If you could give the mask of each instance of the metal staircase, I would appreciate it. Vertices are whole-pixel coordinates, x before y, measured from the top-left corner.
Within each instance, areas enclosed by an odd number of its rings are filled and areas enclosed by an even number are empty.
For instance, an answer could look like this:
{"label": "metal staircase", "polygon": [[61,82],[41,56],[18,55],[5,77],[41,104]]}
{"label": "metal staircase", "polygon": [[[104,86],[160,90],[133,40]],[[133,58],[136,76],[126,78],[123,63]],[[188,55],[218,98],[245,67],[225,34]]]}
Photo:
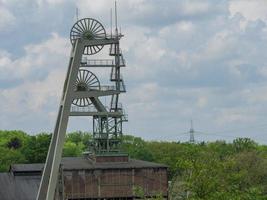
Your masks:
{"label": "metal staircase", "polygon": [[[36,200],[50,200],[55,199],[56,186],[61,158],[68,121],[70,116],[88,116],[93,118],[93,138],[90,152],[96,156],[100,154],[110,155],[116,153],[121,153],[122,131],[122,123],[129,120],[119,100],[120,94],[126,92],[126,88],[121,73],[121,67],[125,67],[125,63],[120,46],[120,40],[124,35],[118,34],[117,27],[114,35],[107,35],[103,25],[97,20],[90,18],[85,18],[77,21],[72,27],[70,35],[70,39],[72,46],[67,73],[64,85],[54,132],[52,138],[37,197]],[[110,68],[110,77],[107,77],[107,81],[110,81],[110,85],[102,85],[97,75],[92,72],[92,68]],[[90,56],[98,53],[107,46],[111,47],[107,56],[112,56],[114,59],[90,59]],[[110,106],[108,109],[103,103],[100,98],[105,96],[110,97]]]}

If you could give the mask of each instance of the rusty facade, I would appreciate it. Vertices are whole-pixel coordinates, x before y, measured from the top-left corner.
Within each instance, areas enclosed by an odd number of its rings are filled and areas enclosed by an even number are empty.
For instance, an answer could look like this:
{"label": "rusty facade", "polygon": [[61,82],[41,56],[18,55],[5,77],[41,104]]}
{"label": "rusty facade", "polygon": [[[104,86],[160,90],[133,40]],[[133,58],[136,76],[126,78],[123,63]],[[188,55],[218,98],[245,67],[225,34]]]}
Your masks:
{"label": "rusty facade", "polygon": [[64,187],[65,195],[66,199],[84,199],[88,198],[97,199],[99,198],[104,199],[108,199],[119,198],[132,199],[137,195],[133,193],[135,192],[135,187],[139,187],[143,189],[146,196],[151,197],[155,196],[160,193],[167,198],[167,176],[165,168],[142,168],[140,169],[108,169],[96,170],[76,170],[64,171]]}
{"label": "rusty facade", "polygon": [[[167,168],[165,165],[144,161],[125,158],[117,158],[113,157],[97,158],[94,160],[83,157],[68,157],[62,159],[61,166],[61,171],[59,181],[57,188],[57,199],[72,200],[115,199],[133,199],[138,198],[134,190],[141,187],[147,197],[152,197],[160,193],[167,199],[168,198],[167,173]],[[40,182],[43,164],[17,164],[11,166],[9,173],[0,173],[0,200],[33,200],[36,198],[38,187]]]}

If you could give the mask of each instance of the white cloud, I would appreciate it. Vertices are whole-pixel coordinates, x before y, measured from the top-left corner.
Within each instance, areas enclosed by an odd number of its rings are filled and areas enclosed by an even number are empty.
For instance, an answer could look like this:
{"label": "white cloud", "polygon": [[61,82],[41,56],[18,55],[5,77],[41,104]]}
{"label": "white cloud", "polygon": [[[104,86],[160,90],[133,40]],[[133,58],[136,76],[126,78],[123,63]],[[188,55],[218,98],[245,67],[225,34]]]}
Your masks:
{"label": "white cloud", "polygon": [[255,116],[255,112],[258,112],[253,108],[243,108],[237,107],[235,108],[227,108],[221,109],[220,108],[219,113],[216,118],[217,123],[221,124],[219,125],[223,125],[230,124],[228,125],[238,124],[255,123],[257,118],[257,116]]}
{"label": "white cloud", "polygon": [[208,12],[211,8],[211,6],[209,2],[205,1],[185,1],[181,10],[186,14],[194,15],[201,14]]}
{"label": "white cloud", "polygon": [[[189,120],[193,118],[199,129],[213,131],[225,127],[243,126],[265,120],[264,115],[266,111],[266,65],[265,61],[267,45],[266,28],[263,22],[266,21],[265,1],[225,1],[217,2],[209,0],[202,1],[186,0],[181,1],[173,0],[164,1],[156,0],[151,1],[143,0],[124,0],[118,2],[119,23],[125,36],[122,40],[121,46],[128,67],[122,69],[128,91],[123,99],[129,112],[130,122],[126,125],[128,133],[134,133],[149,139],[159,138],[163,133],[172,134],[183,132],[189,127]],[[74,1],[50,0],[39,0],[40,9],[35,10],[37,3],[32,6],[21,1],[19,5],[5,1],[3,8],[8,9],[10,13],[23,8],[23,18],[13,19],[16,30],[21,30],[14,46],[14,33],[10,32],[6,35],[0,45],[0,107],[2,114],[0,118],[0,127],[8,129],[15,128],[43,131],[47,130],[47,122],[53,127],[63,80],[66,72],[70,47],[69,38],[62,37],[67,35],[75,14],[75,5],[80,9],[80,17],[92,17],[97,19],[107,27],[110,22],[110,8],[114,6],[112,1],[100,0],[95,2],[83,0]],[[24,30],[25,22],[33,31]],[[103,57],[107,49],[94,57]],[[108,75],[97,70],[97,75]],[[73,124],[76,129],[81,128],[79,124]],[[48,32],[57,32],[49,36]]]}
{"label": "white cloud", "polygon": [[267,66],[262,66],[264,67],[259,67],[257,73],[258,71],[258,74],[266,78],[267,78]]}
{"label": "white cloud", "polygon": [[194,26],[192,22],[190,21],[181,21],[179,22],[165,27],[160,30],[159,35],[166,38],[167,37],[172,37],[174,35],[190,34],[194,33]]}
{"label": "white cloud", "polygon": [[206,97],[204,96],[200,96],[197,101],[197,106],[201,108],[205,107],[208,103],[208,101]]}
{"label": "white cloud", "polygon": [[[55,33],[53,33],[49,39],[38,44],[30,44],[25,47],[25,55],[16,59],[12,60],[10,54],[6,52],[0,53],[0,61],[1,81],[12,81],[21,80],[19,85],[13,85],[15,86],[5,88],[4,85],[0,91],[0,109],[2,112],[3,117],[6,122],[0,124],[10,127],[15,123],[17,118],[22,123],[32,125],[30,121],[35,117],[36,122],[49,121],[50,123],[50,117],[54,118],[55,117],[52,113],[51,109],[53,110],[57,109],[58,103],[62,88],[63,82],[66,72],[68,59],[67,55],[69,54],[70,46],[69,41]],[[31,130],[38,128],[33,126]],[[45,74],[40,77],[37,77],[43,73]],[[9,118],[15,119],[11,122]],[[20,127],[14,126],[14,128],[22,128]]]}
{"label": "white cloud", "polygon": [[64,75],[64,71],[60,70],[52,70],[49,74],[44,80],[30,81],[26,81],[18,86],[13,88],[0,90],[1,95],[5,99],[1,103],[1,105],[9,109],[5,111],[13,112],[16,115],[17,112],[25,111],[36,112],[41,112],[39,111],[47,112],[43,108],[52,98],[53,102],[60,97],[60,93],[63,82]]}
{"label": "white cloud", "polygon": [[0,71],[2,71],[2,73],[1,74],[5,76],[6,76],[5,73],[6,69],[7,71],[11,63],[12,62],[10,57],[12,56],[8,53],[8,52],[4,50],[0,50]]}
{"label": "white cloud", "polygon": [[265,0],[257,0],[253,1],[249,0],[235,0],[229,2],[229,9],[231,16],[232,17],[233,17],[240,14],[241,15],[245,18],[243,18],[240,21],[240,27],[243,31],[247,26],[249,21],[253,21],[260,20],[264,21],[266,24],[267,20],[267,12],[266,14],[267,6],[267,1]]}
{"label": "white cloud", "polygon": [[219,32],[217,33],[207,40],[207,42],[203,49],[201,49],[201,52],[197,52],[197,53],[195,56],[196,61],[194,62],[198,62],[201,60],[216,60],[223,57],[228,54],[228,53],[233,51],[233,50],[236,46],[236,41],[234,37],[233,38],[231,34],[225,33],[224,30],[222,34],[222,32]]}
{"label": "white cloud", "polygon": [[61,4],[65,1],[63,0],[38,0],[36,1],[39,7],[40,6],[41,7],[47,4],[50,5],[54,6],[58,4]]}
{"label": "white cloud", "polygon": [[110,9],[114,7],[113,2],[113,1],[100,0],[94,1],[92,4],[92,1],[82,0],[79,0],[75,1],[76,5],[79,9],[79,10],[81,17],[87,17],[89,12],[91,17],[92,17],[98,14],[100,14],[106,12],[110,15]]}
{"label": "white cloud", "polygon": [[8,30],[6,29],[10,29],[10,27],[14,24],[16,19],[14,15],[5,7],[1,1],[0,2],[0,31],[2,32]]}
{"label": "white cloud", "polygon": [[267,1],[265,0],[253,0],[255,1],[247,0],[233,0],[235,1],[230,1],[229,8],[231,15],[232,16],[233,16],[237,13],[239,13],[243,15],[247,20],[252,20],[254,21],[259,19],[265,21],[267,20],[267,12],[266,14],[267,6]]}
{"label": "white cloud", "polygon": [[34,72],[38,74],[45,72],[49,72],[49,70],[56,69],[63,66],[67,63],[67,56],[69,53],[70,45],[68,40],[59,36],[58,34],[52,32],[52,37],[46,41],[39,44],[32,44],[28,45],[24,48],[25,50],[25,55],[16,59],[12,60],[11,55],[4,51],[0,52],[0,80],[27,79],[32,77],[28,76],[35,76]]}

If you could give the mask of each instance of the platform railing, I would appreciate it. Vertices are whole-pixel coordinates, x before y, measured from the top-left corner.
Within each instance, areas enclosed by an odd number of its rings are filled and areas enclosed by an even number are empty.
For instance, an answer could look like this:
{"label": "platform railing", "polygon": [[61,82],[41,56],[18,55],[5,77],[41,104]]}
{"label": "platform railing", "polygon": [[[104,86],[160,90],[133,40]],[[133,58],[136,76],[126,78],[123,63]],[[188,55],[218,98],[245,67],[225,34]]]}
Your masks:
{"label": "platform railing", "polygon": [[[98,112],[94,105],[90,105],[82,107],[77,106],[75,105],[71,105],[71,107],[70,111],[73,112]],[[125,115],[125,114],[123,109],[118,109],[116,112],[120,113],[124,115]],[[110,107],[106,106],[104,107],[108,110],[110,110]],[[121,105],[120,105],[121,107],[123,106]]]}
{"label": "platform railing", "polygon": [[75,105],[71,105],[71,107],[70,111],[73,112],[97,112],[97,111],[94,105],[92,105],[81,107]]}
{"label": "platform railing", "polygon": [[[83,57],[85,58],[82,58],[81,62],[81,66],[84,67],[99,67],[97,66],[102,67],[111,67],[115,66],[115,60],[113,59],[88,59],[87,57]],[[125,61],[123,57],[121,55],[120,58],[120,65],[121,67],[125,66]]]}
{"label": "platform railing", "polygon": [[83,57],[81,63],[82,65],[93,66],[113,66],[115,63],[113,59],[88,59],[87,57]]}
{"label": "platform railing", "polygon": [[[116,55],[115,46],[116,45],[111,44],[109,51],[109,54],[112,55]],[[123,50],[119,49],[119,55],[122,55],[122,51]]]}
{"label": "platform railing", "polygon": [[91,87],[87,90],[90,91],[115,91],[116,89],[117,88],[113,85],[102,85],[100,86],[89,86]]}
{"label": "platform railing", "polygon": [[[106,34],[106,39],[116,39],[117,38],[116,34]],[[123,37],[124,35],[120,33],[119,32],[118,37],[119,39]]]}
{"label": "platform railing", "polygon": [[[90,86],[87,91],[117,91],[116,88],[116,86],[114,85],[102,85],[100,86]],[[121,93],[123,88],[124,90],[124,86],[121,86],[121,89],[120,91]]]}
{"label": "platform railing", "polygon": [[110,85],[101,85],[100,87],[100,91],[115,91],[116,89],[116,88],[113,84],[112,86]]}
{"label": "platform railing", "polygon": [[123,111],[123,107],[122,103],[118,103],[116,106],[116,103],[111,103],[110,110],[115,110],[117,107],[117,110],[119,110]]}
{"label": "platform railing", "polygon": [[[115,81],[116,79],[116,72],[115,67],[112,67],[112,69],[110,75],[110,79],[111,81]],[[120,80],[124,79],[123,78],[123,76],[121,73],[119,79]]]}
{"label": "platform railing", "polygon": [[122,119],[122,121],[128,121],[128,114],[123,114]]}
{"label": "platform railing", "polygon": [[120,60],[120,66],[125,66],[126,64],[125,59],[124,59],[122,54],[121,53]]}
{"label": "platform railing", "polygon": [[124,83],[123,78],[122,81],[120,83],[120,92],[126,92],[126,85]]}

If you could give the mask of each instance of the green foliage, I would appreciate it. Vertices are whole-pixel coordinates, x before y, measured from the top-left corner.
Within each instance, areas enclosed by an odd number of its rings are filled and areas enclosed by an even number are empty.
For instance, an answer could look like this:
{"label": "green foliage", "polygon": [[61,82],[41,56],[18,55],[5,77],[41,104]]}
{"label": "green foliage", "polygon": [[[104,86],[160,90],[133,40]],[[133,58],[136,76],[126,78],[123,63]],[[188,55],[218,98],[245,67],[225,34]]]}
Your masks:
{"label": "green foliage", "polygon": [[164,199],[162,194],[160,193],[151,194],[154,196],[152,197],[147,198],[146,196],[143,188],[139,186],[134,186],[133,188],[133,192],[134,196],[138,198],[138,199],[147,200],[162,200]]}
{"label": "green foliage", "polygon": [[8,171],[9,168],[11,164],[17,163],[21,163],[26,162],[26,160],[24,156],[20,151],[13,149],[11,149],[0,147],[0,172],[7,171]]}
{"label": "green foliage", "polygon": [[29,137],[27,134],[21,131],[0,131],[0,171],[7,171],[9,168],[11,164],[17,163],[26,162],[25,156],[22,152],[22,149]]}
{"label": "green foliage", "polygon": [[8,140],[7,147],[10,149],[18,149],[22,147],[22,142],[20,138],[16,137],[12,138],[11,138],[9,142]]}
{"label": "green foliage", "polygon": [[64,145],[63,152],[63,156],[68,157],[76,157],[82,155],[83,149],[84,151],[84,146],[82,142],[77,143],[77,144],[75,143],[70,141],[66,141]]}
{"label": "green foliage", "polygon": [[234,140],[233,143],[234,149],[238,152],[244,151],[248,151],[253,150],[257,148],[257,144],[252,140],[248,138],[238,138]]}
{"label": "green foliage", "polygon": [[125,135],[123,138],[122,150],[126,152],[130,155],[131,158],[134,158],[149,161],[153,161],[153,156],[147,145],[145,141],[138,137],[131,136],[129,135]]}
{"label": "green foliage", "polygon": [[[126,135],[123,139],[122,149],[129,154],[132,158],[161,163],[165,164],[169,166],[169,180],[171,180],[169,195],[171,200],[235,200],[267,200],[267,145],[259,145],[249,138],[239,138],[230,143],[223,141],[210,142],[208,143],[203,142],[198,144],[154,141],[144,141],[143,138]],[[0,171],[8,171],[11,164],[18,163],[43,163],[45,161],[51,138],[51,134],[46,133],[42,133],[35,135],[29,135],[21,131],[0,131]],[[79,132],[73,132],[67,134],[63,152],[63,156],[81,156],[82,152],[87,150],[92,138],[91,133]],[[145,195],[142,189],[136,186],[133,191],[137,197],[145,199]],[[162,194],[155,194],[155,199],[162,199]]]}
{"label": "green foliage", "polygon": [[[42,133],[35,135],[28,135],[22,131],[18,131],[14,130],[15,131],[0,131],[0,172],[4,171],[8,171],[11,164],[18,163],[43,163],[45,162],[52,135],[48,133]],[[79,132],[74,132],[66,135],[66,141],[64,145],[63,154],[65,156],[80,156],[86,149],[88,142],[91,138],[91,134],[87,133]]]}
{"label": "green foliage", "polygon": [[32,136],[30,136],[26,142],[25,146],[24,146],[22,151],[25,156],[27,163],[40,163],[45,162],[51,138],[51,134],[41,133],[40,134]]}
{"label": "green foliage", "polygon": [[[267,199],[267,170],[266,165],[267,159],[257,150],[258,146],[255,142],[245,139],[238,139],[232,144],[228,144],[220,142],[206,144],[202,146],[196,144],[197,149],[197,156],[194,156],[196,152],[194,151],[190,153],[183,158],[177,163],[177,171],[181,170],[181,172],[174,175],[171,187],[171,199],[211,200],[216,199],[223,200],[227,199],[240,200],[246,199],[248,200],[252,199],[256,200]],[[227,151],[222,152],[222,148]]]}
{"label": "green foliage", "polygon": [[75,132],[74,132],[67,134],[66,139],[63,150],[63,156],[68,157],[70,157],[81,156],[82,154],[86,149],[89,145],[89,143],[92,137],[90,133],[83,132],[79,131]]}
{"label": "green foliage", "polygon": [[[18,148],[22,146],[23,146],[24,142],[31,136],[29,136],[25,133],[21,131],[13,130],[15,131],[0,131],[0,147],[8,147],[12,142],[13,141],[17,140],[20,144],[20,146]],[[11,146],[9,147],[13,148]]]}
{"label": "green foliage", "polygon": [[134,186],[133,188],[133,192],[134,196],[138,198],[143,199],[145,198],[145,194],[143,188],[139,186]]}

